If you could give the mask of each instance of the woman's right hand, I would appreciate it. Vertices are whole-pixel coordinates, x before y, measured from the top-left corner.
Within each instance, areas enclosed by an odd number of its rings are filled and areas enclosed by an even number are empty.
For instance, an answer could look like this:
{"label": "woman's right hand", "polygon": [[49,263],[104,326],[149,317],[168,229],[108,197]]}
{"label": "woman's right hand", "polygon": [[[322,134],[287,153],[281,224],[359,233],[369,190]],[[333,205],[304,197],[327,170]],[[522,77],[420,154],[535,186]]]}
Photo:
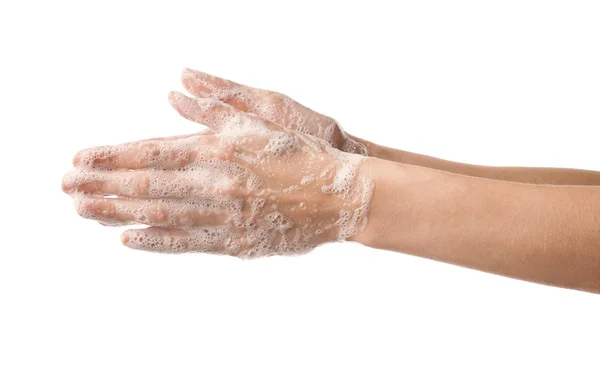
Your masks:
{"label": "woman's right hand", "polygon": [[314,136],[323,140],[333,147],[345,152],[364,155],[368,155],[367,148],[363,144],[356,141],[347,135],[337,121],[332,118],[316,112],[304,106],[285,95],[275,92],[246,86],[201,72],[185,68],[182,73],[182,82],[186,90],[194,96],[204,98],[212,98],[228,104],[239,110],[256,115],[264,119],[296,131]]}

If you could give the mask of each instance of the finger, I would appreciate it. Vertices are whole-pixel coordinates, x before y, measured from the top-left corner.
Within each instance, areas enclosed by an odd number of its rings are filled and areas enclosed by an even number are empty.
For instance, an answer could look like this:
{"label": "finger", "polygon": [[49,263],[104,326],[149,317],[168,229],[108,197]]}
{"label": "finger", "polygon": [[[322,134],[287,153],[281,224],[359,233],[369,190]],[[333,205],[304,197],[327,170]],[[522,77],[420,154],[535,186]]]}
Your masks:
{"label": "finger", "polygon": [[175,141],[197,136],[202,135],[207,135],[214,134],[213,130],[208,129],[204,129],[200,131],[193,133],[181,135],[174,136],[160,137],[149,138],[137,141],[127,142],[121,145],[137,145],[145,142],[154,141]]}
{"label": "finger", "polygon": [[188,164],[193,161],[194,154],[185,148],[175,149],[172,143],[168,142],[154,141],[109,146],[104,146],[83,150],[77,153],[73,160],[73,166],[83,166],[109,169],[116,168],[134,169],[149,168],[180,168]]}
{"label": "finger", "polygon": [[92,171],[84,169],[78,169],[65,175],[63,179],[63,190],[67,193],[81,192],[90,195],[114,195],[122,197],[157,198],[176,198],[187,197],[193,194],[193,185],[179,173],[167,171],[115,171],[111,172],[101,171]]}
{"label": "finger", "polygon": [[162,203],[151,203],[133,200],[100,198],[90,197],[79,197],[76,205],[78,214],[87,219],[91,219],[99,221],[107,225],[129,225],[137,223],[153,225],[165,224],[169,217],[167,208]]}
{"label": "finger", "polygon": [[229,105],[212,98],[191,98],[179,92],[171,92],[169,95],[170,104],[185,118],[195,122],[203,124],[218,132],[240,130],[264,129],[266,124],[258,118],[236,109]]}
{"label": "finger", "polygon": [[97,147],[84,150],[77,153],[73,160],[73,165],[77,167],[82,166],[103,169],[141,169],[146,168],[179,169],[184,167],[195,161],[198,155],[197,147],[190,147],[191,145],[203,147],[217,144],[216,135],[202,135],[200,136],[191,136],[174,141],[148,141],[118,145]]}
{"label": "finger", "polygon": [[226,227],[215,227],[197,228],[185,230],[170,228],[151,227],[144,229],[131,229],[124,232],[121,237],[122,243],[131,248],[166,253],[203,252],[227,254],[234,254],[239,251],[240,243],[236,236],[232,236],[231,230]]}
{"label": "finger", "polygon": [[162,200],[158,201],[148,200],[135,200],[119,198],[105,198],[84,196],[78,197],[77,210],[78,214],[84,218],[96,220],[108,225],[123,226],[123,225],[142,224],[165,227],[173,227],[189,228],[202,226],[231,224],[243,226],[252,222],[243,218],[243,202],[238,199],[225,197],[187,202],[182,202],[174,200]]}
{"label": "finger", "polygon": [[63,191],[68,194],[81,193],[88,195],[105,196],[115,195],[120,197],[139,198],[186,198],[195,197],[210,198],[216,196],[243,197],[262,187],[263,183],[257,176],[245,168],[225,160],[207,159],[205,163],[198,164],[193,166],[193,173],[170,171],[149,170],[115,171],[103,171],[84,169],[79,168],[65,175],[62,184]]}
{"label": "finger", "polygon": [[[310,109],[297,102],[285,95],[275,92],[251,87],[201,72],[185,68],[182,73],[181,79],[185,89],[196,97],[213,98],[228,104],[239,110],[253,114],[286,127],[316,136],[325,135],[325,132],[338,126],[335,120]],[[312,127],[306,127],[307,122]]]}
{"label": "finger", "polygon": [[[195,96],[206,97],[208,96],[217,98],[220,100],[229,96],[233,96],[233,91],[237,92],[239,94],[244,95],[253,88],[230,81],[222,78],[198,71],[186,68],[184,68],[181,75],[181,80],[186,90],[191,94]],[[226,92],[228,91],[232,91],[231,93]]]}
{"label": "finger", "polygon": [[197,71],[185,68],[182,73],[181,80],[184,87],[191,95],[196,97],[213,98],[230,105],[239,110],[250,113],[259,114],[259,107],[268,103],[266,96],[271,92],[243,85],[221,78]]}
{"label": "finger", "polygon": [[[103,146],[82,150],[76,154],[73,160],[73,166],[90,165],[94,165],[99,166],[105,164],[109,164],[109,158],[126,152],[138,148],[146,147],[150,148],[158,145],[158,141],[173,141],[185,139],[205,133],[195,133],[191,134],[169,137],[161,137],[151,138],[139,141],[129,142],[118,145]],[[151,146],[146,144],[154,142]]]}

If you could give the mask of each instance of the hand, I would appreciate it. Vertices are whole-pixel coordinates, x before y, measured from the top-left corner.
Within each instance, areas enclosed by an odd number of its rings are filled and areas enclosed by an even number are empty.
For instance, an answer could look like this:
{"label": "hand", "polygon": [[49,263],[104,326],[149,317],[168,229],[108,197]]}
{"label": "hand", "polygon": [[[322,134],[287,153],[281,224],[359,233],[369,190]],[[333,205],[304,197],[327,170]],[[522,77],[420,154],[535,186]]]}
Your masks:
{"label": "hand", "polygon": [[[199,251],[226,254],[247,258],[279,254],[297,254],[306,252],[322,243],[346,239],[360,232],[365,227],[372,186],[371,181],[359,174],[359,166],[364,157],[342,152],[331,147],[324,141],[286,128],[211,98],[190,98],[178,93],[171,93],[170,102],[183,116],[209,126],[213,131],[185,136],[134,142],[121,145],[93,148],[79,152],[74,159],[75,171],[65,175],[62,188],[74,197],[79,215],[111,225],[147,224],[150,228],[126,230],[122,237],[123,243],[133,248],[167,252]],[[307,122],[306,128],[319,128]]]}
{"label": "hand", "polygon": [[367,155],[367,147],[349,137],[334,119],[318,113],[304,106],[290,98],[280,93],[249,87],[201,72],[185,68],[182,75],[182,82],[187,91],[194,96],[202,98],[213,98],[228,104],[241,111],[253,114],[274,123],[279,124],[287,128],[322,139],[335,148],[345,152]]}

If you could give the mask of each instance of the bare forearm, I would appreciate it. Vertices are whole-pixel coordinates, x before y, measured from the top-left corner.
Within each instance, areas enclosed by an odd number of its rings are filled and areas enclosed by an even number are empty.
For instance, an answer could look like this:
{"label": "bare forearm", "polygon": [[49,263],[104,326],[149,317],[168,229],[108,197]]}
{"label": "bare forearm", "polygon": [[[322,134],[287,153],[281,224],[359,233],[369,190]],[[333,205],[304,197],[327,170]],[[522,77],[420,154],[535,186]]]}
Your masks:
{"label": "bare forearm", "polygon": [[367,229],[354,239],[370,247],[393,250],[530,281],[596,292],[600,292],[600,188],[592,187],[532,185],[469,177],[408,165],[404,165],[371,158],[363,165],[363,173],[369,173],[375,180],[375,189]]}
{"label": "bare forearm", "polygon": [[352,138],[366,145],[370,156],[401,163],[419,166],[460,174],[477,177],[525,183],[565,185],[600,185],[600,172],[587,170],[556,168],[514,167],[494,167],[475,165],[450,161],[419,154],[378,145],[353,136]]}

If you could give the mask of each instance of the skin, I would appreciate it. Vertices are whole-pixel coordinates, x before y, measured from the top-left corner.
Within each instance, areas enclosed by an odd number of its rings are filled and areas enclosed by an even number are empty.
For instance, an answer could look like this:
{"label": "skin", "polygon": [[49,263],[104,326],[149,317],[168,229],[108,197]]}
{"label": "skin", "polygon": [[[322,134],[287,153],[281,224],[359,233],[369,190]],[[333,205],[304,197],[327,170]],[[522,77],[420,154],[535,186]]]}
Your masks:
{"label": "skin", "polygon": [[378,159],[370,158],[362,167],[362,172],[373,178],[375,187],[367,229],[351,239],[370,247],[396,251],[533,282],[600,293],[600,187],[526,184],[472,177]]}
{"label": "skin", "polygon": [[[130,247],[149,249],[143,246],[131,246],[141,231],[155,240],[153,250],[175,252],[196,250],[250,257],[246,241],[240,233],[242,246],[233,250],[224,245],[225,239],[208,249],[193,249],[193,239],[205,225],[234,226],[230,216],[189,211],[189,217],[177,219],[183,211],[160,205],[150,193],[147,175],[152,174],[154,182],[186,177],[179,170],[183,164],[196,162],[198,150],[209,148],[211,157],[246,167],[267,186],[252,192],[240,188],[234,191],[208,190],[200,197],[233,196],[247,199],[261,195],[273,195],[279,204],[277,210],[296,223],[304,223],[310,217],[322,223],[333,224],[340,209],[358,210],[358,201],[325,194],[319,188],[332,181],[318,181],[315,189],[303,189],[301,197],[283,193],[284,187],[295,184],[294,175],[285,172],[305,169],[309,166],[321,170],[330,163],[340,168],[348,162],[343,153],[369,155],[360,165],[356,179],[371,182],[374,187],[366,226],[347,238],[370,247],[397,251],[534,282],[600,293],[600,214],[600,182],[600,173],[593,171],[544,168],[488,167],[457,163],[383,147],[349,135],[331,118],[317,113],[279,93],[248,87],[186,68],[182,75],[183,86],[196,100],[171,93],[171,103],[178,112],[188,119],[210,126],[215,132],[134,142],[114,148],[95,148],[82,151],[74,158],[75,175],[85,169],[96,170],[97,174],[89,179],[66,177],[62,189],[78,198],[78,212],[83,216],[114,225],[126,225],[133,222],[153,225],[148,229],[125,232],[121,240]],[[202,102],[209,99],[223,104],[217,108],[256,120],[272,130],[285,132],[298,142],[318,145],[285,156],[272,158],[259,168],[247,162],[269,142],[250,132],[236,135],[240,144],[250,144],[243,150],[247,157],[240,160],[231,149],[223,148],[219,137],[227,137],[227,131],[208,114],[192,106],[188,100]],[[146,208],[142,217],[121,212],[107,195],[125,196],[127,205],[142,205]],[[337,240],[340,228],[330,227],[321,234],[311,233],[309,246]],[[162,152],[156,165],[156,142],[174,146],[184,143],[187,153]],[[317,210],[310,216],[294,213],[301,200]],[[281,235],[272,238],[273,247],[265,255],[286,253],[285,249],[277,249]],[[191,200],[189,190],[184,190],[183,196],[169,198]],[[322,160],[316,167],[309,160]],[[243,210],[243,217],[248,220],[248,213]]]}
{"label": "skin", "polygon": [[356,171],[362,156],[347,154],[331,147],[324,141],[295,132],[270,121],[236,109],[212,98],[191,98],[179,93],[171,93],[169,99],[174,108],[184,117],[210,126],[213,131],[184,136],[135,142],[114,146],[98,147],[81,151],[74,158],[75,170],[63,178],[63,190],[76,198],[78,213],[85,218],[97,220],[107,225],[147,224],[150,228],[125,231],[121,239],[129,247],[166,252],[200,251],[249,258],[262,256],[303,253],[320,244],[344,239],[357,231],[350,225],[339,222],[340,212],[361,213],[361,196],[344,190],[344,185],[333,183],[349,171]]}
{"label": "skin", "polygon": [[600,185],[600,172],[589,170],[558,168],[516,167],[495,167],[476,165],[450,161],[429,156],[391,148],[375,144],[357,137],[349,136],[353,139],[365,145],[368,155],[377,158],[411,165],[424,167],[469,176],[533,184],[576,185]]}
{"label": "skin", "polygon": [[[323,137],[318,128],[328,124],[335,128],[333,141],[328,142],[334,147],[344,151],[358,153],[381,159],[476,177],[526,183],[566,185],[600,185],[600,172],[596,171],[560,168],[498,167],[482,166],[456,162],[382,146],[346,133],[333,118],[313,111],[283,94],[262,89],[253,88],[191,69],[185,69],[182,73],[182,83],[190,94],[200,97],[212,97],[227,103],[243,111],[255,114],[297,131],[302,119],[307,125],[303,131],[317,137]],[[303,115],[295,118],[287,116],[293,110]],[[264,108],[270,105],[274,106],[276,111],[265,111]],[[245,94],[241,98],[240,93]]]}

